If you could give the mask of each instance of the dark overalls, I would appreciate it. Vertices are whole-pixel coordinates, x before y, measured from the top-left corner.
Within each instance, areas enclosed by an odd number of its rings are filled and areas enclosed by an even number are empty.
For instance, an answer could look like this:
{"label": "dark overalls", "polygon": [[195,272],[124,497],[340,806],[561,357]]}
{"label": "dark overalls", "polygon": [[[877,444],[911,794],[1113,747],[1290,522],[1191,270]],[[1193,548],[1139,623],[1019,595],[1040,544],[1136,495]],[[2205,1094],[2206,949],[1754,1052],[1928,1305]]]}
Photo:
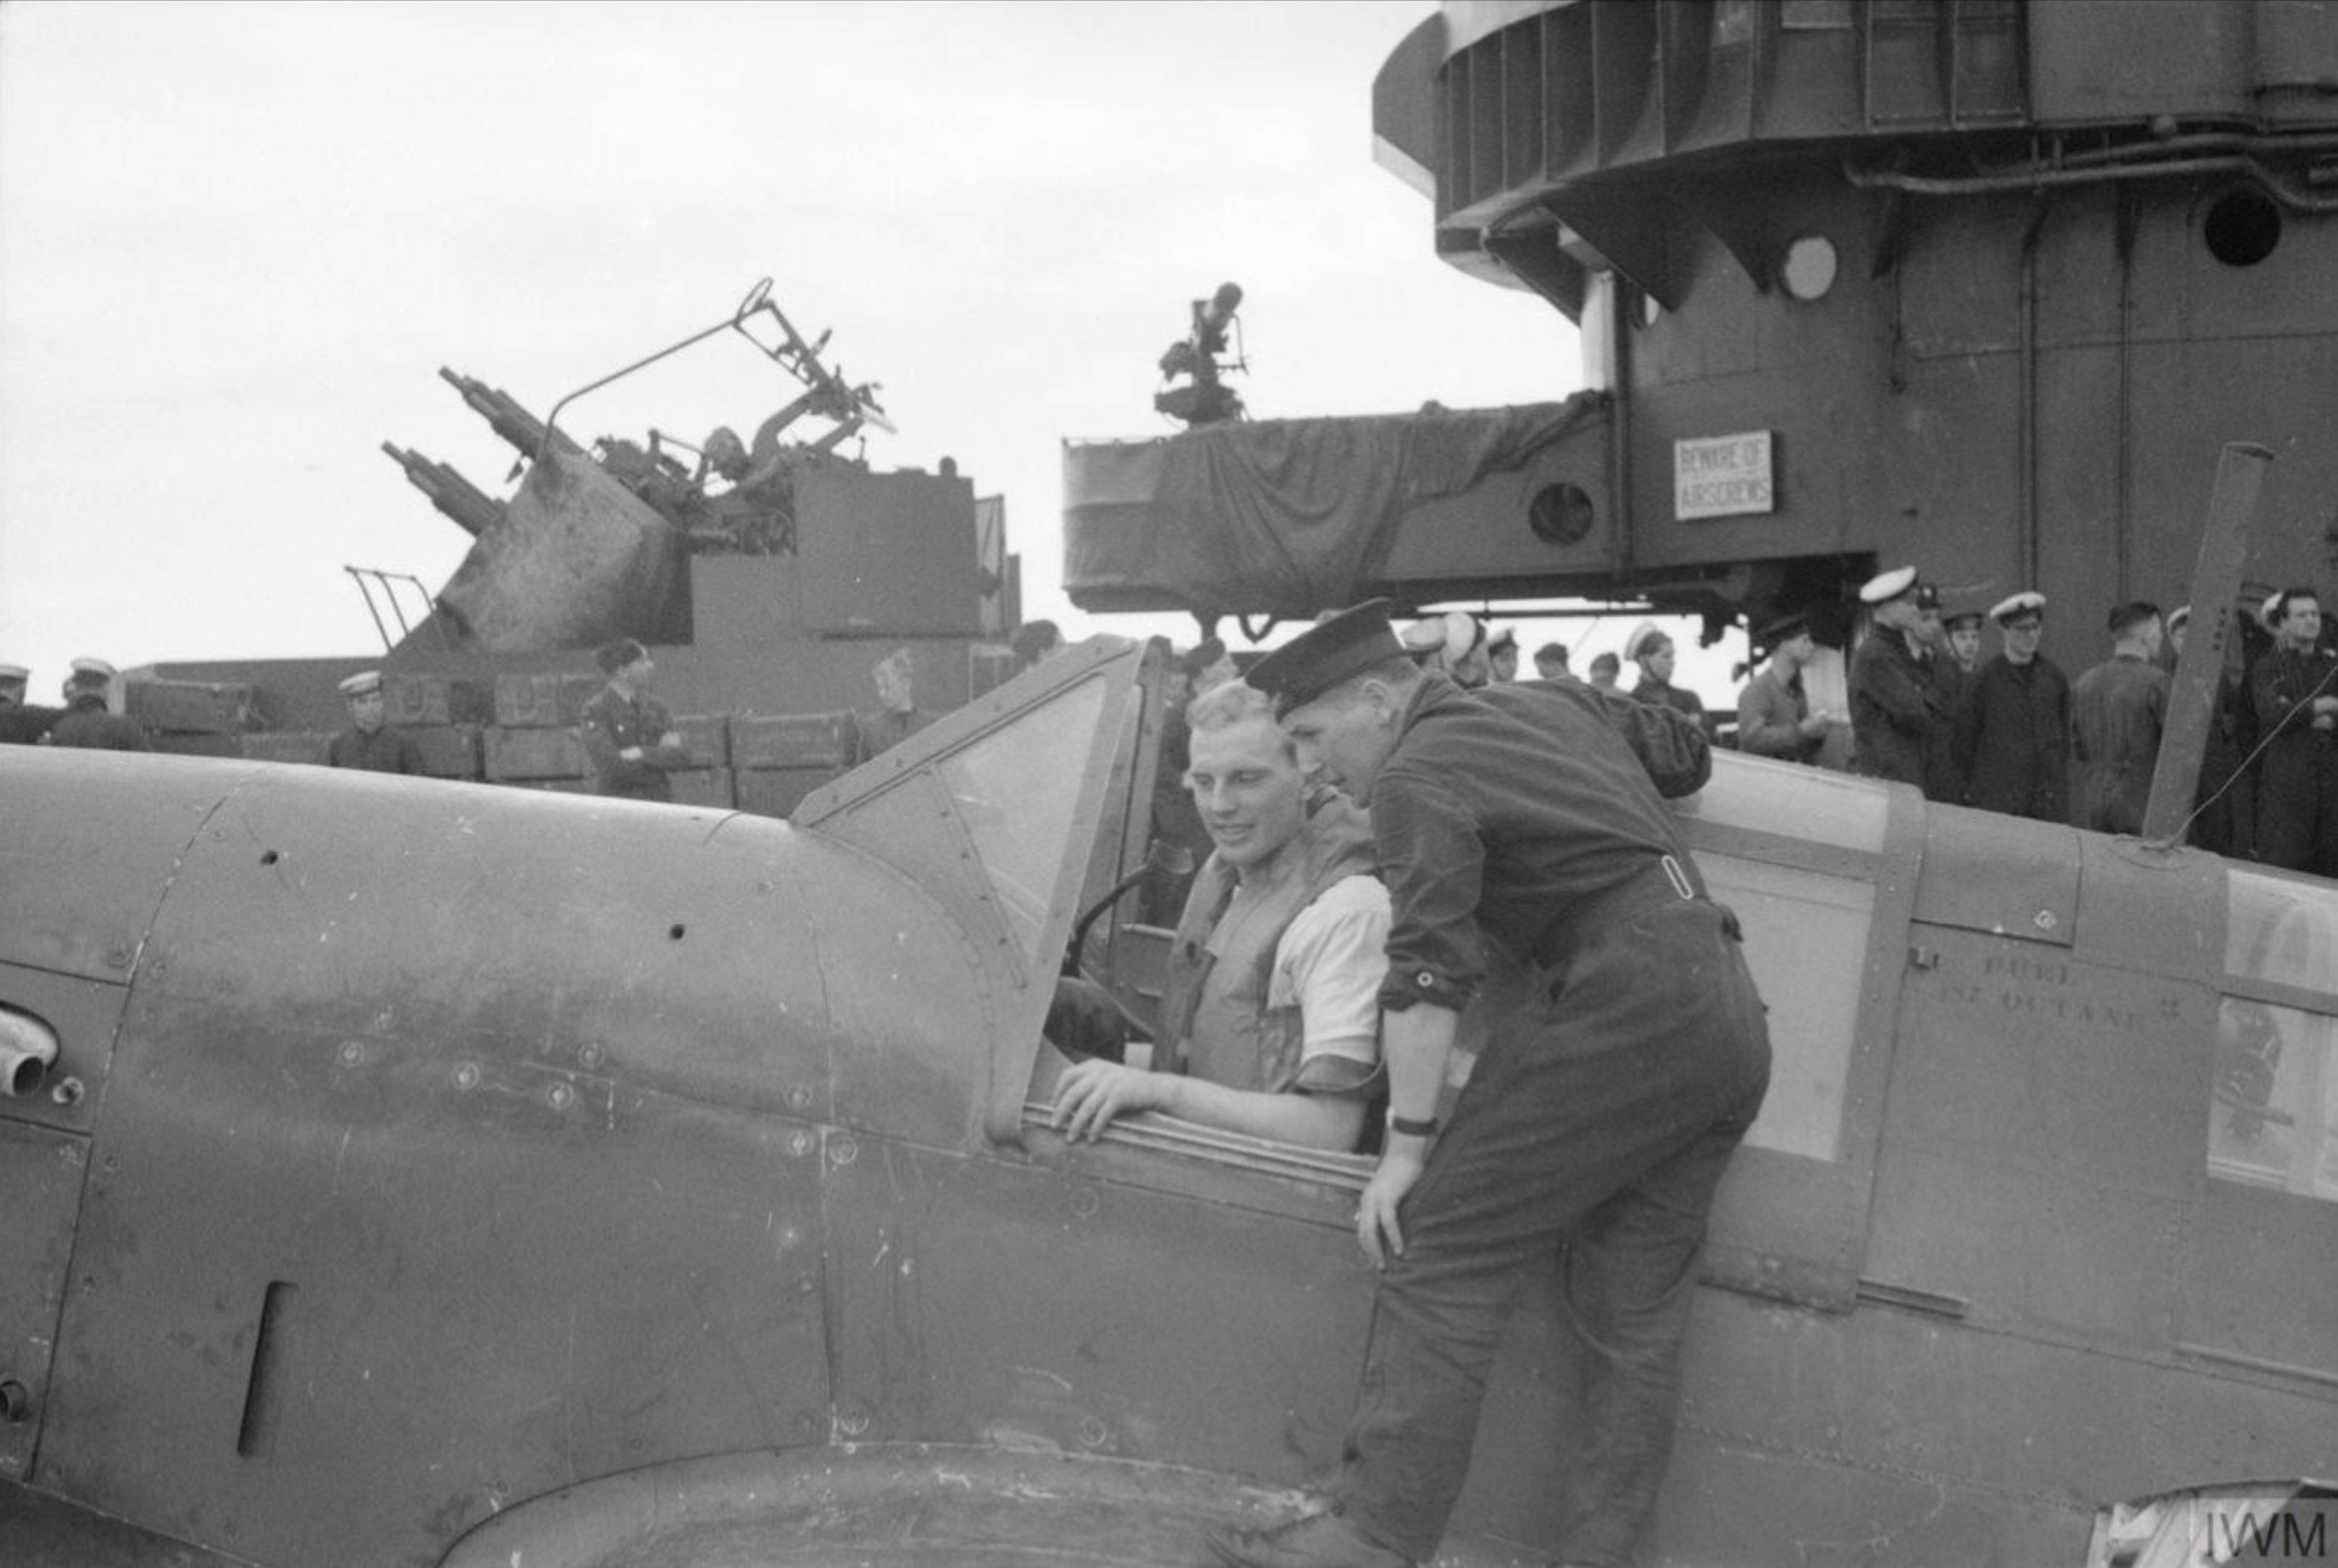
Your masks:
{"label": "dark overalls", "polygon": [[1741,956],[1734,917],[1706,898],[1644,762],[1591,689],[1531,682],[1469,694],[1435,677],[1420,691],[1373,787],[1370,810],[1393,907],[1385,1005],[1463,1005],[1485,973],[1481,940],[1496,942],[1530,966],[1531,989],[1490,1019],[1488,1042],[1400,1215],[1406,1250],[1383,1269],[1341,1489],[1341,1507],[1368,1531],[1417,1561],[1432,1557],[1465,1478],[1489,1367],[1509,1308],[1530,1266],[1567,1249],[1570,1304],[1596,1354],[1587,1384],[1586,1462],[1570,1477],[1578,1524],[1564,1556],[1581,1563],[1623,1563],[1649,1522],[1677,1418],[1679,1353],[1711,1200],[1729,1158],[1760,1109],[1771,1061],[1763,1009]]}

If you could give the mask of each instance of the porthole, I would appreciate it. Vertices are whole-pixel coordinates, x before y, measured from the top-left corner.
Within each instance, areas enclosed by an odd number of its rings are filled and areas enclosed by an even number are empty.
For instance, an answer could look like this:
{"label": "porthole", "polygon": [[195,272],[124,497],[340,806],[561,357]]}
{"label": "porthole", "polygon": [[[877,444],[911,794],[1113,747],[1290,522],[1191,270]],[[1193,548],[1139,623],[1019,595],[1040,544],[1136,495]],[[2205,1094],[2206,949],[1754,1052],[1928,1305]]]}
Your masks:
{"label": "porthole", "polygon": [[2204,240],[2212,254],[2224,264],[2237,268],[2254,266],[2266,259],[2279,243],[2283,226],[2281,211],[2274,202],[2254,189],[2237,189],[2218,197],[2208,209],[2203,226]]}
{"label": "porthole", "polygon": [[1817,301],[1831,290],[1836,279],[1840,261],[1835,245],[1822,235],[1805,234],[1789,242],[1779,269],[1781,286],[1791,298],[1805,302]]}
{"label": "porthole", "polygon": [[1577,544],[1590,534],[1596,517],[1591,498],[1582,488],[1571,484],[1563,483],[1542,487],[1529,503],[1528,524],[1534,535],[1546,544],[1563,547]]}

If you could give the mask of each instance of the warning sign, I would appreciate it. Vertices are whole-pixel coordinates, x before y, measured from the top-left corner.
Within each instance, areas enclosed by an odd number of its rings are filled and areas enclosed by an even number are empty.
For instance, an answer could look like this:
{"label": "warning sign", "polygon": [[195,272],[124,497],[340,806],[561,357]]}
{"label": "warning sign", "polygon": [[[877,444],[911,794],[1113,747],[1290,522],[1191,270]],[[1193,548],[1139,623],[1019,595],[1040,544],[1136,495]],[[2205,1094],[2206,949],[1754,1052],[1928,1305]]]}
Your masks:
{"label": "warning sign", "polygon": [[1676,521],[1773,512],[1775,506],[1773,466],[1773,433],[1764,431],[1675,441]]}

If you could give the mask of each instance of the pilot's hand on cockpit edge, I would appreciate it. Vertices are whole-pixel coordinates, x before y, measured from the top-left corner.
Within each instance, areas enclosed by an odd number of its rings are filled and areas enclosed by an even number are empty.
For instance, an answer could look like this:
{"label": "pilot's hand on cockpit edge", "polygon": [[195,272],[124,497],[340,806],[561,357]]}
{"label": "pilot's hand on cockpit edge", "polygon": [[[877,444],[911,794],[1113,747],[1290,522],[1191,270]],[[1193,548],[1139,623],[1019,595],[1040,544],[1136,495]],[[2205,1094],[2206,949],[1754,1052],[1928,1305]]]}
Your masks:
{"label": "pilot's hand on cockpit edge", "polygon": [[1099,1059],[1085,1059],[1073,1063],[1059,1076],[1050,1124],[1072,1141],[1098,1138],[1114,1117],[1159,1108],[1161,1075]]}
{"label": "pilot's hand on cockpit edge", "polygon": [[1389,1256],[1402,1257],[1404,1244],[1397,1215],[1400,1204],[1420,1178],[1425,1164],[1427,1142],[1393,1136],[1361,1197],[1356,1215],[1357,1240],[1375,1268],[1383,1268]]}

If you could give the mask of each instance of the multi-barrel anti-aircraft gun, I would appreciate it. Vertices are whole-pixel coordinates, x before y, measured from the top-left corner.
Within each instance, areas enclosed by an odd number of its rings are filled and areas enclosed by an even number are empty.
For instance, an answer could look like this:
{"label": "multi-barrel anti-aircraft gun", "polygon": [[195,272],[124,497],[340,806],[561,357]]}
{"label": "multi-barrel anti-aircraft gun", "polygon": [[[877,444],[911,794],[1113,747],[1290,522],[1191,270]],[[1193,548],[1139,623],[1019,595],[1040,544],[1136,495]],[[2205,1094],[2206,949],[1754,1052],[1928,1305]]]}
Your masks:
{"label": "multi-barrel anti-aircraft gun", "polygon": [[[385,441],[383,448],[437,508],[479,541],[433,605],[453,631],[490,648],[516,649],[589,643],[607,626],[654,626],[685,554],[794,554],[796,548],[795,479],[807,466],[823,462],[867,426],[893,431],[871,382],[854,384],[820,358],[830,333],[807,341],[769,297],[767,278],[722,322],[567,395],[541,420],[501,388],[446,368],[439,374],[521,456],[513,472],[526,478],[510,501],[498,501],[448,465]],[[802,393],[762,421],[748,442],[723,426],[695,444],[652,428],[645,443],[603,436],[588,449],[556,428],[560,411],[572,400],[727,328],[737,331],[802,385]],[[785,441],[783,436],[807,416],[828,420],[829,429],[809,441]]]}

